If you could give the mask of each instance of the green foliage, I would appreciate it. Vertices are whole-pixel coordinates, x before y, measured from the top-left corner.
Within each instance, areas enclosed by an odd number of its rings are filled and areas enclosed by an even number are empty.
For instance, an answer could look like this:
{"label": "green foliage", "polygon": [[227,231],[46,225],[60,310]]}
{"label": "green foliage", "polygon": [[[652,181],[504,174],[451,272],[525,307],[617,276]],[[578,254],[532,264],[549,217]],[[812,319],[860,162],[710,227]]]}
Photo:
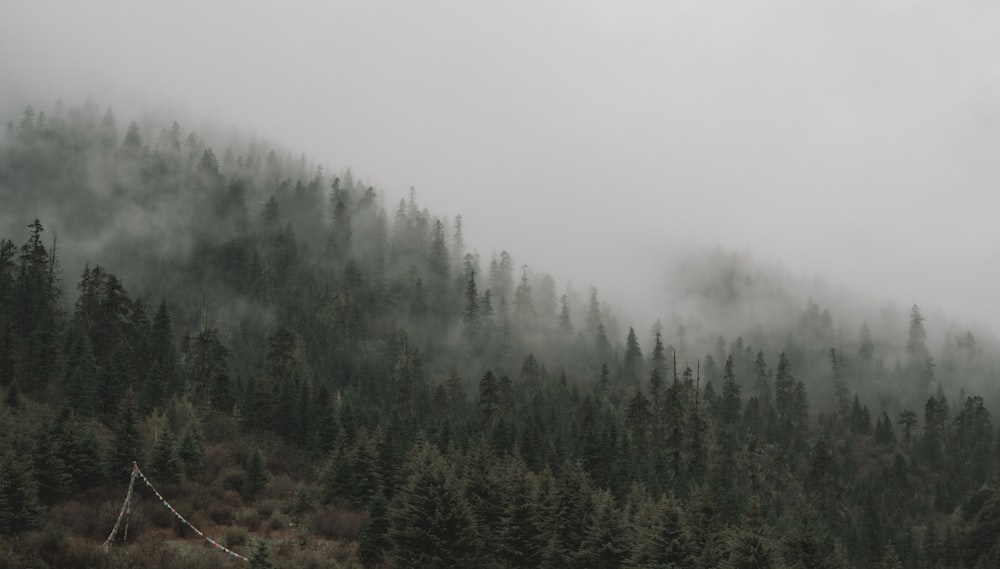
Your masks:
{"label": "green foliage", "polygon": [[387,501],[384,495],[379,491],[372,500],[368,509],[368,515],[362,530],[358,545],[358,556],[362,566],[368,569],[381,566],[393,543],[389,539],[390,524]]}
{"label": "green foliage", "polygon": [[[875,566],[893,545],[897,559],[885,565],[991,567],[997,564],[996,434],[990,416],[998,394],[983,380],[997,375],[990,336],[964,331],[933,353],[919,308],[898,323],[883,314],[854,341],[836,332],[858,324],[808,301],[788,324],[707,318],[689,330],[677,325],[678,347],[668,346],[658,322],[647,362],[633,327],[599,302],[596,287],[583,296],[570,288],[557,300],[554,279],[525,267],[517,280],[513,255],[503,250],[482,273],[478,253],[466,251],[461,232],[420,207],[414,193],[389,217],[376,190],[360,186],[349,171],[335,177],[326,201],[323,172],[258,143],[217,150],[175,124],[156,134],[131,121],[119,134],[114,115],[89,106],[48,115],[27,111],[0,143],[0,194],[10,220],[51,201],[78,215],[45,222],[62,241],[36,221],[21,230],[24,244],[0,238],[0,528],[22,536],[43,521],[74,528],[58,545],[100,538],[110,523],[102,505],[98,521],[70,521],[70,512],[89,508],[123,485],[135,460],[158,482],[179,482],[177,502],[202,500],[214,523],[283,521],[274,504],[286,505],[297,522],[322,501],[307,522],[342,540],[364,566],[458,566],[801,567]],[[692,294],[728,315],[769,286],[734,263],[720,262]],[[120,211],[151,215],[152,224],[121,223]],[[238,465],[247,448],[269,448],[272,482],[259,449]],[[60,283],[62,264],[80,276],[78,283]],[[257,562],[268,565],[266,544],[259,541]],[[795,307],[775,286],[767,292]],[[740,519],[750,495],[760,496]],[[15,566],[33,564],[17,552]]]}
{"label": "green foliage", "polygon": [[390,513],[392,528],[390,534],[394,547],[393,554],[394,564],[404,567],[443,568],[468,566],[475,556],[476,523],[470,507],[453,472],[449,470],[446,459],[433,447],[425,443],[412,450],[405,469],[410,473],[404,486],[400,489]]}
{"label": "green foliage", "polygon": [[19,460],[16,456],[5,454],[0,457],[0,535],[15,535],[20,534],[36,526],[40,523],[41,508],[38,497],[38,487],[32,474],[31,467],[23,459]]}
{"label": "green foliage", "polygon": [[586,517],[584,534],[579,548],[572,558],[573,566],[583,568],[609,569],[621,566],[627,556],[627,543],[620,512],[611,493],[605,490],[596,492],[594,496],[593,508]]}
{"label": "green foliage", "polygon": [[127,480],[132,470],[133,463],[142,461],[144,442],[139,426],[139,414],[138,403],[134,391],[129,389],[121,401],[115,427],[114,449],[111,458],[111,471],[114,478],[120,481]]}
{"label": "green foliage", "polygon": [[250,569],[275,569],[275,565],[271,562],[269,550],[265,541],[261,540],[256,540],[253,552],[249,559],[249,565]]}
{"label": "green foliage", "polygon": [[266,486],[270,478],[270,474],[266,468],[263,455],[259,448],[255,448],[245,468],[244,480],[241,494],[248,500],[253,501]]}
{"label": "green foliage", "polygon": [[631,532],[633,543],[629,549],[628,567],[639,569],[653,568],[678,569],[695,566],[695,552],[683,519],[681,507],[672,495],[666,494],[657,501],[647,499],[638,512],[632,522]]}
{"label": "green foliage", "polygon": [[160,436],[154,448],[148,469],[153,479],[162,484],[176,484],[180,482],[183,476],[183,464],[178,454],[177,448],[174,437],[171,431],[167,428]]}
{"label": "green foliage", "polygon": [[723,566],[729,569],[769,569],[781,567],[781,560],[769,525],[762,515],[757,497],[752,497],[738,529],[732,533],[729,542],[729,552]]}
{"label": "green foliage", "polygon": [[202,469],[204,461],[204,450],[201,432],[196,422],[192,422],[185,430],[180,442],[177,454],[182,463],[184,471],[189,474],[193,474],[197,473]]}

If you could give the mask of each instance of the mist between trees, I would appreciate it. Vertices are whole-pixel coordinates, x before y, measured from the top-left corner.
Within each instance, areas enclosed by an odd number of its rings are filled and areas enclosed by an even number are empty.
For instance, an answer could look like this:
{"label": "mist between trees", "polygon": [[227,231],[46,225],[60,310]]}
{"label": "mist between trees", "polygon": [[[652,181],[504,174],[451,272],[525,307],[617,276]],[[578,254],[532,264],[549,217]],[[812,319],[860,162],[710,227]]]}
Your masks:
{"label": "mist between trees", "polygon": [[[181,506],[250,555],[248,531],[259,539],[257,559],[265,559],[268,539],[282,566],[316,566],[323,550],[341,566],[628,567],[993,567],[998,561],[997,447],[990,412],[998,404],[995,339],[988,335],[926,319],[919,308],[885,308],[819,287],[781,275],[733,252],[696,252],[677,264],[666,293],[674,310],[649,330],[637,329],[604,302],[596,285],[577,290],[504,251],[481,254],[465,244],[461,217],[439,218],[419,206],[416,192],[394,205],[348,170],[336,174],[259,141],[232,140],[216,146],[175,122],[121,123],[113,112],[89,104],[26,112],[7,126],[0,149],[0,381],[5,399],[0,412],[0,534],[33,537],[26,546],[3,550],[0,559],[15,564],[36,554],[67,567],[94,562],[81,543],[109,530],[70,512],[117,501],[134,459]],[[123,551],[146,552],[157,529],[173,527],[147,503]],[[179,564],[165,553],[149,566]]]}

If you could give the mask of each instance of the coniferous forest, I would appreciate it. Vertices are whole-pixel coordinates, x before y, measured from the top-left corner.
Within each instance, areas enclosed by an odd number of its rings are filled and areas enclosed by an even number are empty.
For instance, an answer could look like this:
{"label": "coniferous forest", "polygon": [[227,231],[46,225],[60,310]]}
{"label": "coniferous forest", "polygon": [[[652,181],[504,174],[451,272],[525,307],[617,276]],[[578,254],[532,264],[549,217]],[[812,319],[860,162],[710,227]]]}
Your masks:
{"label": "coniferous forest", "polygon": [[[904,310],[845,308],[796,297],[741,256],[720,251],[690,260],[683,287],[713,312],[700,322],[661,320],[651,329],[626,321],[599,292],[600,281],[580,290],[516,262],[516,251],[478,252],[465,246],[461,216],[448,219],[420,207],[415,190],[396,204],[346,170],[337,173],[261,141],[203,137],[170,120],[130,121],[91,103],[27,110],[4,125],[0,150],[0,567],[250,567],[733,568],[994,568],[1000,566],[1000,440],[990,415],[1000,402],[994,338],[926,316],[906,298]],[[773,318],[726,318],[765,297]],[[135,462],[143,473],[123,510]]]}

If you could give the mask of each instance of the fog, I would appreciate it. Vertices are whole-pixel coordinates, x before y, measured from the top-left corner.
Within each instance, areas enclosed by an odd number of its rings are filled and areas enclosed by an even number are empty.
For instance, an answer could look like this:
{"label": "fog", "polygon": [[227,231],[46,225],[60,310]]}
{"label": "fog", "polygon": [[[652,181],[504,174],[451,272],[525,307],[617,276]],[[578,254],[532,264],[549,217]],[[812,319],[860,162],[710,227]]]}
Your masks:
{"label": "fog", "polygon": [[744,251],[811,279],[816,273],[872,297],[938,310],[1000,330],[998,209],[1000,166],[1000,5],[986,1],[939,2],[874,0],[819,3],[780,1],[633,2],[626,6],[603,2],[264,2],[2,1],[0,9],[0,106],[12,121],[25,103],[78,102],[88,97],[125,114],[167,108],[267,137],[336,169],[348,167],[395,202],[415,186],[422,204],[438,215],[463,215],[467,244],[488,259],[492,250],[509,249],[516,260],[584,291],[592,284],[637,320],[668,316],[672,309],[666,274],[679,252],[720,247]]}

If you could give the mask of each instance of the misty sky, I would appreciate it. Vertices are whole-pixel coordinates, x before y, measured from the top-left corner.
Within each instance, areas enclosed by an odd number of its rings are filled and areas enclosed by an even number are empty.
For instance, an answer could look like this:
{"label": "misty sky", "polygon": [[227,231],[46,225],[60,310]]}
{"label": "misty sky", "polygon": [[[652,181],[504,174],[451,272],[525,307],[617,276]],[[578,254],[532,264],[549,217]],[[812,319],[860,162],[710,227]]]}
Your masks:
{"label": "misty sky", "polygon": [[1000,4],[992,0],[670,1],[627,2],[541,1],[158,1],[0,0],[0,99],[78,104],[87,96],[118,109],[167,106],[253,131],[338,169],[347,168],[386,192],[390,207],[412,185],[432,213],[465,218],[467,242],[488,258],[492,249],[507,248],[522,263],[574,282],[578,291],[597,283],[605,297],[635,312],[652,301],[664,314],[662,271],[671,252],[694,244],[752,250],[757,258],[780,261],[796,274],[818,272],[875,296],[947,311],[1000,329]]}

